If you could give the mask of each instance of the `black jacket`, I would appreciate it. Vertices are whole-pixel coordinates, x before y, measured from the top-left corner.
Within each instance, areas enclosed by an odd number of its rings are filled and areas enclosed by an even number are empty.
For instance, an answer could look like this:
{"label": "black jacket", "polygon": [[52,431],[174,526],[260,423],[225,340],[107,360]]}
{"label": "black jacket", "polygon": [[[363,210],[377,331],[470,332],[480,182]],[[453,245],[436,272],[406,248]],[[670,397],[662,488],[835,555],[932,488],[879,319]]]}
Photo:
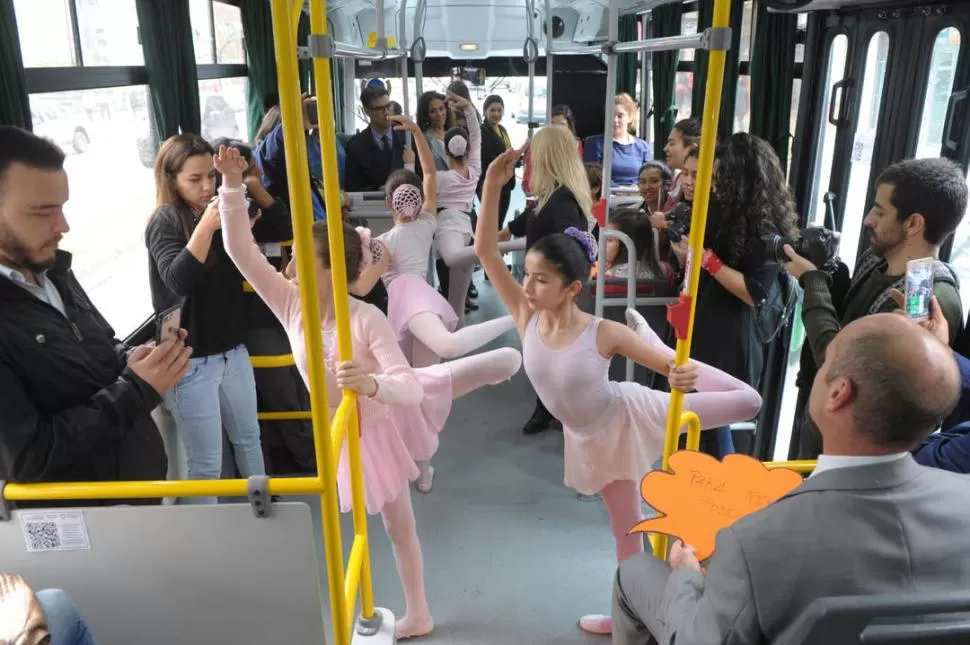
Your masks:
{"label": "black jacket", "polygon": [[[10,280],[0,276],[0,479],[19,483],[166,479],[167,461],[164,446],[150,412],[162,401],[158,393],[126,367],[126,348],[87,297],[70,268],[71,255],[59,251],[56,266],[47,273],[63,298],[67,317]],[[18,506],[83,505],[93,502],[29,503]],[[109,503],[141,503],[133,500],[115,500]]]}
{"label": "black jacket", "polygon": [[382,151],[374,140],[371,128],[369,127],[351,137],[346,146],[347,154],[344,177],[344,188],[347,192],[376,191],[382,190],[391,172],[404,167],[403,156],[405,137],[403,132],[392,132],[392,148],[390,152]]}
{"label": "black jacket", "polygon": [[559,186],[553,192],[541,210],[537,212],[530,208],[525,210],[517,217],[508,223],[508,228],[514,237],[526,237],[526,250],[530,249],[541,238],[551,234],[562,233],[569,227],[574,227],[582,231],[588,231],[588,221],[572,192],[566,186]]}

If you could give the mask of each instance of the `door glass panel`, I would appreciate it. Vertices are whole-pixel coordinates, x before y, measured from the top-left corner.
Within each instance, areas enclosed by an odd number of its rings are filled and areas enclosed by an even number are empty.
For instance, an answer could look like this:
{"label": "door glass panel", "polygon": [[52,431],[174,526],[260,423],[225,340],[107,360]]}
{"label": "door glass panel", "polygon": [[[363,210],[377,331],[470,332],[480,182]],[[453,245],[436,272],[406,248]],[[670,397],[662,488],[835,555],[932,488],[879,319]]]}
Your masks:
{"label": "door glass panel", "polygon": [[887,32],[877,32],[870,41],[864,71],[864,81],[859,98],[859,113],[854,140],[848,190],[845,196],[844,220],[841,229],[840,257],[849,268],[854,267],[856,259],[862,224],[867,208],[865,201],[870,185],[873,146],[876,135],[881,104],[890,42]]}
{"label": "door glass panel", "polygon": [[916,153],[916,158],[938,157],[941,152],[945,121],[949,98],[953,90],[961,43],[961,35],[958,29],[950,27],[940,31],[935,41],[929,69],[929,78],[922,115]]}
{"label": "door glass panel", "polygon": [[[965,216],[958,227],[954,235],[954,243],[951,251],[950,262],[958,275],[961,285],[970,284],[970,218]],[[963,296],[964,315],[967,316],[970,311],[970,298]],[[968,190],[970,188],[970,173],[967,177]]]}
{"label": "door glass panel", "polygon": [[[811,195],[811,203],[808,211],[811,224],[823,224],[825,220],[825,205],[824,194],[829,190],[837,133],[837,127],[831,124],[828,119],[833,89],[833,85],[844,79],[848,46],[848,37],[840,33],[833,40],[830,48],[827,75],[825,83],[825,93],[823,99],[823,121],[817,137],[820,153],[816,163],[815,185]],[[838,90],[833,111],[836,116],[840,114],[844,91]]]}

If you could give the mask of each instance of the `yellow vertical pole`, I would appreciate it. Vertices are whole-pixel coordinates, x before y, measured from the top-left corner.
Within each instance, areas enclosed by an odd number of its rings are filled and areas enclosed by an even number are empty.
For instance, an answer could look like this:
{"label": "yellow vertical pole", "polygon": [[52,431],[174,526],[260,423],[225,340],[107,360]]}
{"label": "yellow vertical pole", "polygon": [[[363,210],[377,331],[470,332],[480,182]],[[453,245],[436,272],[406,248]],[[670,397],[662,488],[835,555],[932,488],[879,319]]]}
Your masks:
{"label": "yellow vertical pole", "polygon": [[[350,325],[349,297],[346,267],[342,260],[345,256],[342,208],[336,150],[336,126],[334,117],[330,59],[314,57],[313,64],[321,127],[319,132],[324,178],[325,203],[327,214],[329,241],[332,263],[331,271],[339,355],[341,361],[353,360],[353,349]],[[364,543],[360,575],[361,616],[365,619],[371,618],[374,613],[373,593],[367,535],[367,520],[361,468],[361,450],[356,398],[353,392],[344,391],[343,396],[348,409],[346,434],[352,491],[354,532]],[[328,35],[326,0],[310,0],[311,34]]]}
{"label": "yellow vertical pole", "polygon": [[294,235],[294,242],[307,355],[309,387],[317,472],[321,488],[320,500],[329,593],[335,641],[339,645],[349,644],[350,640],[344,618],[343,561],[336,488],[336,476],[330,456],[329,429],[329,406],[327,398],[315,251],[312,236],[313,213],[311,200],[306,139],[303,127],[302,103],[296,56],[296,41],[293,23],[293,0],[272,0],[273,26],[280,92],[280,103]]}
{"label": "yellow vertical pole", "polygon": [[[712,180],[713,166],[727,50],[713,48],[709,53],[708,71],[702,125],[702,131],[690,237],[690,268],[687,293],[690,297],[690,306],[686,338],[677,341],[675,363],[681,365],[689,360],[701,266],[701,261]],[[669,456],[676,450],[681,428],[684,422],[682,417],[684,394],[674,389],[671,394],[662,468],[667,471]],[[712,28],[716,30],[728,28],[730,24],[730,0],[715,0]],[[667,550],[668,537],[661,535],[655,542],[654,552],[657,557],[665,558]]]}

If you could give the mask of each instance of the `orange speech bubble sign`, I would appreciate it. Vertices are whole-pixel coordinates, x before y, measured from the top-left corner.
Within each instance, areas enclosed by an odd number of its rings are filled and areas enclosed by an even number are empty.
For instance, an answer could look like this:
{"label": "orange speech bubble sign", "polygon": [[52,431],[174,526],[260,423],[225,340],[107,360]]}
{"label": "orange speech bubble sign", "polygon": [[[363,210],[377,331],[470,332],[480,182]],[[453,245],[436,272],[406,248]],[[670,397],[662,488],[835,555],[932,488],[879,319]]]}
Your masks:
{"label": "orange speech bubble sign", "polygon": [[714,552],[716,534],[720,529],[732,525],[737,519],[768,506],[803,483],[802,475],[792,470],[783,468],[769,470],[759,461],[747,455],[730,454],[722,461],[704,453],[682,449],[671,455],[669,461],[670,471],[652,471],[642,479],[641,492],[643,499],[660,513],[659,517],[640,522],[631,529],[630,533],[660,533],[676,537],[693,547],[699,560],[705,560]]}

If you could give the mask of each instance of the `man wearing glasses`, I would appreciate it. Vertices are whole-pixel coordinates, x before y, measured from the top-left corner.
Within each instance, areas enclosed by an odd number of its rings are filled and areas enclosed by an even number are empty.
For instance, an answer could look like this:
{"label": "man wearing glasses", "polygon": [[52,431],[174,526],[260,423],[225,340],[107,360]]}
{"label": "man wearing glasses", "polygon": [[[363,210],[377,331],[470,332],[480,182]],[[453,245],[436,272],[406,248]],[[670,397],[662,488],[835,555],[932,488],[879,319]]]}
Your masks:
{"label": "man wearing glasses", "polygon": [[365,88],[359,98],[370,122],[366,129],[354,135],[347,143],[347,155],[345,171],[345,190],[349,192],[372,191],[381,191],[391,171],[403,168],[404,132],[392,132],[392,122],[388,119],[393,113],[392,103],[385,87],[375,84]]}

